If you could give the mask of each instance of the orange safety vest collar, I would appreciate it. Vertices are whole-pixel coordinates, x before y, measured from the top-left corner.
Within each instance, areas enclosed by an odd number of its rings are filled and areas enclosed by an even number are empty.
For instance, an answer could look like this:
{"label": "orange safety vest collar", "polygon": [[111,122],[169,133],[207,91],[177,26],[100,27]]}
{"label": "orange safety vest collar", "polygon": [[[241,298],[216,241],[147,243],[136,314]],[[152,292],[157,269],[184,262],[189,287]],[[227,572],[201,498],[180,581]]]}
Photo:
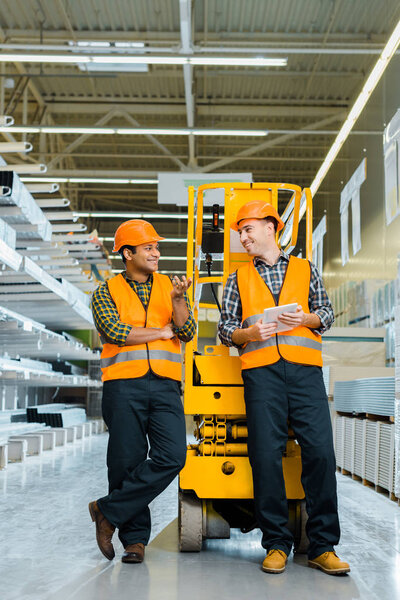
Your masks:
{"label": "orange safety vest collar", "polygon": [[[291,256],[279,296],[278,302],[258,272],[252,261],[239,268],[237,272],[237,279],[242,308],[242,327],[249,327],[258,321],[263,315],[264,309],[296,302],[301,305],[305,313],[310,313],[308,302],[311,272],[311,267],[307,260]],[[322,366],[322,347],[321,336],[307,327],[301,326],[291,330],[276,334],[264,341],[251,341],[239,350],[242,365],[242,369],[246,369],[273,364],[281,358],[293,363],[318,366]]]}
{"label": "orange safety vest collar", "polygon": [[[166,340],[158,340],[142,344],[120,346],[106,342],[104,343],[100,361],[103,381],[116,379],[135,378],[142,377],[150,370],[159,376],[181,381],[181,360],[180,343],[178,338]],[[121,274],[114,277],[107,282],[109,290],[117,309],[121,321],[134,327],[162,328],[172,321],[172,301],[171,297],[172,283],[168,277],[154,272],[150,297],[146,310],[138,296]]]}

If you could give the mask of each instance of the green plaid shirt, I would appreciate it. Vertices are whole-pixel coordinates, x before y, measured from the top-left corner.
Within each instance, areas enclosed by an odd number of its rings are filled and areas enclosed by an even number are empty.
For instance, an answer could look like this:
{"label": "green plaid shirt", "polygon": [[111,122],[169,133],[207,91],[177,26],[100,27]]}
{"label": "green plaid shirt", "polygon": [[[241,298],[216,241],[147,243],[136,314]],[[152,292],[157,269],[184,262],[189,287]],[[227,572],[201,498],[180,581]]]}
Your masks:
{"label": "green plaid shirt", "polygon": [[[132,328],[131,325],[121,322],[119,316],[117,309],[108,288],[107,283],[103,283],[94,291],[91,304],[93,316],[96,328],[101,335],[110,343],[120,346],[124,346],[128,335]],[[146,309],[149,301],[153,279],[152,275],[143,283],[128,279],[124,271],[123,275],[130,286],[137,294]],[[196,323],[193,317],[190,307],[190,303],[186,294],[185,297],[189,312],[189,317],[186,322],[182,327],[174,327],[174,331],[179,339],[184,342],[190,341],[194,336],[196,329]]]}

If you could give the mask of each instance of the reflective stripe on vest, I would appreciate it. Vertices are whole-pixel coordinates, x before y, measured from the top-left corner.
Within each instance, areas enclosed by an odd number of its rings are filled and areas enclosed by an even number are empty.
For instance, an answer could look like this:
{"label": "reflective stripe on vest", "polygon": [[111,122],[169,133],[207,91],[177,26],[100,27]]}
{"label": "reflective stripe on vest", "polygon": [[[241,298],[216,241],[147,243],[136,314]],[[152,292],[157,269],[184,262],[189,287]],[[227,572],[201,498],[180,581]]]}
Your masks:
{"label": "reflective stripe on vest", "polygon": [[[276,334],[264,341],[251,341],[239,350],[243,370],[275,363],[281,358],[299,364],[322,366],[322,348],[321,337],[308,328],[301,326],[289,331]],[[275,298],[251,261],[238,269],[237,274],[238,287],[242,306],[242,327],[249,327],[255,324],[263,315],[264,309],[276,306]],[[305,313],[309,313],[308,301],[311,271],[309,261],[295,257],[290,257],[286,273],[279,296],[279,304],[282,305],[296,302],[301,305]]]}
{"label": "reflective stripe on vest", "polygon": [[[143,376],[150,370],[160,376],[181,381],[181,362],[180,343],[178,338],[166,340],[158,340],[144,344],[120,346],[109,343],[104,343],[100,361],[103,381],[127,378],[137,378]],[[110,293],[115,303],[121,321],[134,327],[162,328],[172,321],[172,303],[171,296],[172,284],[168,276],[154,273],[150,297],[146,310],[137,294],[121,274],[114,277],[107,282]]]}
{"label": "reflective stripe on vest", "polygon": [[[128,351],[120,352],[113,357],[105,358],[101,358],[100,362],[102,368],[108,367],[118,362],[132,361],[137,360],[147,360],[148,356],[146,351],[141,350],[137,351]],[[172,353],[172,352],[156,350],[149,350],[149,354],[150,360],[167,360],[180,363],[181,359],[180,355]]]}

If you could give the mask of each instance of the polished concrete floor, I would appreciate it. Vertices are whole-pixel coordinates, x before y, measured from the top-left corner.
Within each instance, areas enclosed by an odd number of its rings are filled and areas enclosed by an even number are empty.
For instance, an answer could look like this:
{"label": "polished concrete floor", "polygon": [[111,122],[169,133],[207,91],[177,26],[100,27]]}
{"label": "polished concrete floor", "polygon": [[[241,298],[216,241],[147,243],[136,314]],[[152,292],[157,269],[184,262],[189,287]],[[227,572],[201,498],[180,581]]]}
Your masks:
{"label": "polished concrete floor", "polygon": [[119,562],[122,549],[116,537],[116,558],[111,563],[104,559],[97,549],[94,528],[87,510],[87,502],[102,494],[106,488],[106,474],[104,462],[107,439],[106,434],[83,440],[72,446],[29,459],[23,464],[13,464],[0,473],[0,600],[201,600],[259,600],[331,600],[396,600],[400,598],[400,507],[385,497],[346,477],[338,476],[342,532],[339,554],[351,563],[352,571],[349,576],[333,577],[308,568],[305,556],[290,557],[286,572],[281,575],[266,575],[259,568],[265,552],[259,546],[259,532],[243,535],[234,531],[230,540],[207,541],[201,554],[179,554],[177,550],[177,483],[172,484],[152,505],[153,535],[147,550],[145,563],[138,565],[126,565]]}

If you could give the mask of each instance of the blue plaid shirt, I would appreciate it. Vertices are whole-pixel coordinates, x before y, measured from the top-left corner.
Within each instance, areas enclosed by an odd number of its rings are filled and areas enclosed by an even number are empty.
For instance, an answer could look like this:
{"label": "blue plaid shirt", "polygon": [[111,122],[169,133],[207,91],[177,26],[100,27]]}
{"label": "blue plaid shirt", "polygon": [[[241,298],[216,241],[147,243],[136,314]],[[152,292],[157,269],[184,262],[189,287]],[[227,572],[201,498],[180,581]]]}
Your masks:
{"label": "blue plaid shirt", "polygon": [[[227,346],[236,346],[232,341],[232,335],[235,330],[242,327],[242,307],[237,282],[236,271],[228,277],[224,290],[222,302],[222,311],[218,326],[218,332],[221,342]],[[314,264],[310,263],[311,267],[311,271],[309,297],[309,308],[310,312],[315,314],[321,319],[321,327],[317,330],[320,335],[330,328],[334,320],[334,316],[333,309],[323,284],[322,278]],[[258,257],[254,257],[254,264],[258,272],[269,288],[274,295],[278,295],[282,286],[289,260],[289,255],[281,250],[278,260],[274,265],[270,266],[265,261]]]}
{"label": "blue plaid shirt", "polygon": [[[93,292],[91,307],[95,325],[98,333],[110,343],[120,346],[124,346],[128,335],[132,328],[131,325],[121,322],[116,306],[109,291],[107,283],[103,283]],[[190,341],[193,337],[196,331],[196,323],[193,317],[188,297],[185,292],[185,298],[189,313],[189,316],[185,324],[181,327],[173,326],[174,331],[179,339],[184,342]],[[135,291],[145,307],[146,307],[149,301],[153,280],[152,274],[146,282],[139,282],[132,280],[127,277],[126,272],[121,273],[134,291]]]}

